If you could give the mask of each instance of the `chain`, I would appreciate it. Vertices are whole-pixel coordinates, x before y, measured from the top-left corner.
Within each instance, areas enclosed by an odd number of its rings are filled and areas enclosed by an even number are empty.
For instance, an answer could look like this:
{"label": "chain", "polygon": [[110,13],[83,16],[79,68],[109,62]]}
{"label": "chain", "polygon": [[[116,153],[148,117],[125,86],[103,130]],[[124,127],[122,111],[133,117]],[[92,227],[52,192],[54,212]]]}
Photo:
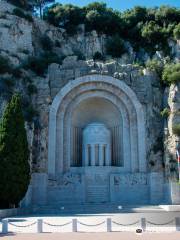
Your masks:
{"label": "chain", "polygon": [[91,227],[93,227],[101,225],[105,223],[105,221],[102,222],[97,224],[86,224],[79,221],[78,222],[78,223],[84,226]]}
{"label": "chain", "polygon": [[170,221],[165,223],[154,223],[150,221],[145,221],[148,223],[152,225],[163,226],[163,225],[167,225],[171,223],[174,223],[174,219]]}
{"label": "chain", "polygon": [[36,224],[38,222],[36,221],[32,223],[24,226],[22,225],[17,225],[10,222],[7,223],[9,224],[16,227],[24,228],[32,226]]}
{"label": "chain", "polygon": [[56,227],[62,227],[68,225],[72,223],[72,221],[68,222],[64,224],[58,224],[60,225],[52,224],[51,224],[47,222],[43,221],[43,223],[49,226]]}
{"label": "chain", "polygon": [[112,223],[113,223],[120,226],[129,226],[135,225],[140,222],[139,221],[139,220],[133,223],[127,224],[116,223],[118,222],[112,221]]}

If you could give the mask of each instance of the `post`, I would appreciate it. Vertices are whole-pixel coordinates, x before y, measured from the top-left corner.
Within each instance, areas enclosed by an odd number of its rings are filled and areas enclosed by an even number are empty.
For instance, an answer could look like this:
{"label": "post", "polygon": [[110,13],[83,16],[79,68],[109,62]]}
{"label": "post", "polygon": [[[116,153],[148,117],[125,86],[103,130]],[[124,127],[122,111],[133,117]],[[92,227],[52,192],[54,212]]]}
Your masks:
{"label": "post", "polygon": [[143,232],[147,231],[146,230],[146,218],[141,218],[141,227]]}
{"label": "post", "polygon": [[107,224],[107,232],[112,232],[112,223],[111,218],[107,218],[106,222]]}
{"label": "post", "polygon": [[176,231],[180,231],[180,217],[176,217],[175,219],[175,223]]}
{"label": "post", "polygon": [[8,233],[8,219],[2,219],[2,233],[4,234]]}
{"label": "post", "polygon": [[37,219],[37,233],[42,233],[43,231],[43,219]]}
{"label": "post", "polygon": [[72,219],[72,232],[77,232],[77,219]]}

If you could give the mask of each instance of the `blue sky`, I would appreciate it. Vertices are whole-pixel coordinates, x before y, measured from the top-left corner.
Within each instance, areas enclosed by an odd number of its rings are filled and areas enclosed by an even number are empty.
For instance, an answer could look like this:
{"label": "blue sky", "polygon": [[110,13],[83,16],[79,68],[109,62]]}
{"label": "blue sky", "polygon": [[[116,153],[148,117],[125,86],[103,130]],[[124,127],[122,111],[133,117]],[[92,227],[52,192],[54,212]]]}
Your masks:
{"label": "blue sky", "polygon": [[[151,7],[163,5],[168,5],[173,6],[180,7],[180,0],[124,0],[104,0],[103,2],[107,3],[108,6],[118,10],[122,11],[126,9],[133,8],[131,7],[139,5],[142,6]],[[83,6],[95,1],[89,0],[58,0],[55,2],[59,2],[65,4],[70,3],[76,5]]]}

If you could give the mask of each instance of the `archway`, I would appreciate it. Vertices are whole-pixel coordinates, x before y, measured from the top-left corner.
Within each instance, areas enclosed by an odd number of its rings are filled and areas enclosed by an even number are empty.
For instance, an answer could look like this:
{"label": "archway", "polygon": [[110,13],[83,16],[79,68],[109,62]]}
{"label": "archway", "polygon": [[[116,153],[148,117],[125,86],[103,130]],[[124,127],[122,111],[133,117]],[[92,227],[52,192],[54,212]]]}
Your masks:
{"label": "archway", "polygon": [[[103,123],[110,128],[119,126],[119,135],[121,135],[121,140],[119,141],[119,145],[122,164],[116,168],[118,172],[146,172],[145,136],[145,122],[143,109],[134,92],[123,82],[110,76],[95,75],[78,78],[70,82],[64,87],[60,91],[54,99],[50,109],[49,128],[48,161],[48,172],[50,176],[55,176],[70,171],[73,155],[72,127],[78,127],[83,128],[88,124],[96,121]],[[86,114],[82,114],[82,110],[88,107]],[[79,116],[80,112],[83,116]]]}

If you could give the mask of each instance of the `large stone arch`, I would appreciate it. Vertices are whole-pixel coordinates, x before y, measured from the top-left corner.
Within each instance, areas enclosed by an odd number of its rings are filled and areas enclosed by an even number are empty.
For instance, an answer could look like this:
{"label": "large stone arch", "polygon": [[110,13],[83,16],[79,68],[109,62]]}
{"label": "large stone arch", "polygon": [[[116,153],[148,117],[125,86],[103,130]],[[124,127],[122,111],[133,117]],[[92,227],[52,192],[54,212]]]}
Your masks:
{"label": "large stone arch", "polygon": [[[74,109],[75,105],[82,100],[88,97],[98,96],[98,91],[100,96],[105,98],[112,102],[120,111],[127,128],[128,118],[130,127],[129,132],[130,136],[129,156],[131,158],[126,160],[131,162],[131,172],[146,172],[146,157],[145,134],[145,122],[143,108],[132,89],[123,82],[110,76],[98,75],[89,75],[87,76],[81,77],[71,81],[61,89],[54,99],[50,108],[49,123],[49,132],[48,155],[48,172],[52,177],[58,173],[61,173],[67,170],[63,165],[68,158],[68,154],[64,147],[64,140],[66,139],[68,144],[67,122],[71,116],[71,112],[67,113],[70,109]],[[123,151],[127,151],[127,147]],[[128,129],[124,129],[125,132]],[[128,157],[127,153],[125,157]]]}

